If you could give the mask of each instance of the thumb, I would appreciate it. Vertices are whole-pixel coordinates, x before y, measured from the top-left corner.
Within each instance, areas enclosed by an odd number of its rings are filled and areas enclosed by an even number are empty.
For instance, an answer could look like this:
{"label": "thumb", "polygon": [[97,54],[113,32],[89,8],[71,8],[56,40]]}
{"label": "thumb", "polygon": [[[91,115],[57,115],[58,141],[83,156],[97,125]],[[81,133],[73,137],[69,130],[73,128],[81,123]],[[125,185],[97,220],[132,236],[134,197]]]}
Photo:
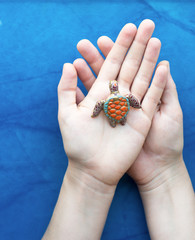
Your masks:
{"label": "thumb", "polygon": [[170,66],[168,61],[163,61],[159,64],[166,64],[168,67],[168,79],[161,99],[162,101],[162,103],[160,109],[161,112],[164,112],[170,116],[176,119],[180,119],[182,115],[182,112],[178,97],[177,88],[176,90],[176,85],[171,75],[170,70]]}
{"label": "thumb", "polygon": [[67,63],[65,63],[63,67],[63,71],[62,74],[58,87],[58,97],[59,113],[62,113],[64,117],[68,116],[71,110],[75,110],[77,108],[76,101],[77,81],[77,73],[75,68],[73,64]]}

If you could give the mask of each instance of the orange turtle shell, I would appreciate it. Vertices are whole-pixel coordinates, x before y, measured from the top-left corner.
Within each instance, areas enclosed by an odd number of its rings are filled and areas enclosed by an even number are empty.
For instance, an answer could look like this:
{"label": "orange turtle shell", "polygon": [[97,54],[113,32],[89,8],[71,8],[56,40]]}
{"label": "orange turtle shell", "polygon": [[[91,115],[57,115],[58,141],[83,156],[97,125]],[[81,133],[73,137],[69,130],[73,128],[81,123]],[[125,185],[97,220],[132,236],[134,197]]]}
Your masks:
{"label": "orange turtle shell", "polygon": [[104,111],[106,115],[109,119],[114,120],[117,122],[119,122],[126,117],[130,108],[129,100],[127,98],[120,95],[117,95],[113,97],[108,98],[104,104]]}

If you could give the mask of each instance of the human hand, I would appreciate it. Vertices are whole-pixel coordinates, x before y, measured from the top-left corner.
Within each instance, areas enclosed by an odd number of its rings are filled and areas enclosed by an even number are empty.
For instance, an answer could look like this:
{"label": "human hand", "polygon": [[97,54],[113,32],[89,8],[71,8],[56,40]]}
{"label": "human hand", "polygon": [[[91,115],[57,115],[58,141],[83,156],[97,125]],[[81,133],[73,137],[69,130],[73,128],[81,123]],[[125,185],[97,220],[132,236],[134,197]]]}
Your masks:
{"label": "human hand", "polygon": [[[137,157],[141,150],[151,125],[153,116],[156,112],[157,105],[162,95],[166,82],[168,74],[168,68],[165,66],[159,66],[155,73],[153,80],[149,89],[148,88],[160,49],[160,41],[157,39],[149,40],[154,29],[153,21],[148,20],[144,20],[140,26],[137,34],[136,27],[132,24],[126,24],[121,31],[116,41],[106,58],[105,62],[101,61],[98,54],[97,62],[93,65],[91,61],[91,65],[98,76],[94,83],[95,78],[91,78],[87,75],[91,71],[86,68],[79,72],[78,61],[73,64],[64,64],[63,74],[58,87],[59,107],[59,112],[58,117],[65,150],[69,159],[69,166],[72,174],[79,178],[81,174],[86,174],[105,184],[115,186],[123,175],[131,166]],[[142,109],[137,110],[132,108],[128,114],[126,125],[123,126],[119,125],[114,129],[109,125],[108,119],[102,113],[97,118],[93,119],[91,117],[92,112],[97,100],[106,99],[109,94],[109,89],[108,84],[111,79],[117,79],[119,84],[119,90],[122,95],[129,93],[130,85],[132,93],[142,102]],[[77,71],[79,76],[83,81],[89,92],[85,98],[77,87]],[[82,73],[86,78],[82,79]],[[78,106],[76,103],[76,94],[77,100]]]}
{"label": "human hand", "polygon": [[[160,178],[159,177],[171,169],[176,167],[180,164],[182,164],[183,134],[183,130],[182,111],[179,103],[175,84],[170,73],[169,63],[167,61],[163,61],[158,65],[157,69],[161,66],[167,66],[168,70],[168,80],[163,94],[161,100],[161,104],[154,114],[151,127],[142,149],[139,155],[128,171],[129,175],[134,179],[139,186],[148,190],[161,184],[161,181],[165,181],[164,177]],[[158,58],[160,48],[159,39],[151,38],[148,42],[144,57],[148,60],[148,65],[144,67],[143,62],[140,67],[143,52],[135,62],[133,62],[129,66],[129,75],[126,79],[128,80],[134,76],[134,80],[129,90],[140,100],[143,100],[140,93],[148,88],[153,71]],[[81,40],[78,45],[78,50],[90,66],[94,72],[98,75],[104,60],[96,48],[87,40]],[[83,59],[78,59],[73,63],[76,69],[79,77],[88,91],[95,80],[95,77],[86,63]],[[98,41],[98,46],[105,57],[108,55],[114,44],[112,40],[107,37],[101,37]],[[141,33],[141,24],[137,36],[145,31],[147,21],[142,23],[143,27]],[[133,76],[131,70],[133,68],[136,73],[138,71],[137,75]],[[137,59],[136,50],[135,50],[134,59]],[[82,96],[79,96],[78,101],[81,101]]]}
{"label": "human hand", "polygon": [[[171,76],[168,62],[164,61],[159,64],[150,87],[148,88],[160,49],[160,41],[154,38],[150,39],[155,25],[151,21],[145,20],[141,24],[136,35],[135,25],[127,24],[120,33],[115,44],[108,38],[100,38],[98,44],[103,54],[108,57],[104,60],[100,55],[97,49],[88,41],[81,41],[78,45],[78,49],[98,76],[97,81],[84,60],[78,59],[73,64],[65,64],[61,80],[58,87],[59,107],[59,122],[66,152],[69,159],[69,164],[52,218],[43,239],[67,239],[100,239],[117,182],[126,171],[135,179],[139,186],[144,206],[151,239],[192,239],[194,235],[195,210],[193,189],[187,171],[183,170],[183,176],[175,177],[174,173],[178,170],[177,163],[182,161],[183,134],[182,129],[182,112],[177,97],[175,86]],[[109,95],[108,84],[109,80],[118,78],[120,93],[125,94],[130,90],[142,103],[142,110],[131,109],[125,126],[118,125],[114,130],[102,112],[96,120],[90,117],[97,100],[105,99]],[[77,73],[89,92],[86,98],[77,86]],[[157,108],[160,98],[162,103],[159,109]],[[166,181],[166,176],[171,177],[171,181]],[[166,184],[161,184],[163,179]],[[126,53],[130,46],[130,52]]]}

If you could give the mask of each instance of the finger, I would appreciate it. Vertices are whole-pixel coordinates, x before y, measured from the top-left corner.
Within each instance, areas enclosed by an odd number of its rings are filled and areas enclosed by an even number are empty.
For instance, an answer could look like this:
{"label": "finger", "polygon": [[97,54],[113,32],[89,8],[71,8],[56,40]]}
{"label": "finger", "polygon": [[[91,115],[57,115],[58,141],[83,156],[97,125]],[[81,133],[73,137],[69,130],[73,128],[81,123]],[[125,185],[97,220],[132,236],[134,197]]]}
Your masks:
{"label": "finger", "polygon": [[[86,60],[80,59],[76,59],[73,63],[77,71],[78,76],[79,78],[82,82],[87,90],[88,92],[95,81],[96,79],[90,68],[86,62],[88,59],[93,58],[96,63],[102,61],[97,59],[94,59],[100,57],[101,58],[103,57],[99,54],[94,54],[92,53],[98,51],[92,43],[88,44],[88,53],[87,55],[87,51],[84,51],[84,47],[86,42],[85,40],[81,40],[77,46],[81,54],[84,58]],[[110,51],[114,43],[111,39],[105,36],[103,36],[98,39],[98,45],[104,56],[106,57]],[[103,61],[102,64],[92,64],[91,67],[94,72],[98,75],[101,67],[103,63]],[[77,103],[83,100],[84,99],[84,95],[80,98],[80,96],[78,101],[77,99]],[[91,57],[88,56],[91,54]]]}
{"label": "finger", "polygon": [[99,72],[102,65],[104,61],[103,57],[101,55],[97,49],[89,40],[85,39],[83,39],[77,44],[77,48],[80,53],[90,66],[92,68],[96,75],[98,75]]}
{"label": "finger", "polygon": [[131,91],[133,95],[134,95],[141,101],[145,94],[148,89],[152,76],[155,66],[157,62],[158,58],[160,52],[161,44],[160,40],[156,38],[151,38],[148,43],[144,56],[143,60],[136,76],[132,84]]}
{"label": "finger", "polygon": [[139,27],[134,41],[133,42],[131,47],[125,59],[123,64],[119,75],[118,80],[123,87],[129,88],[132,83],[135,76],[138,70],[142,60],[146,47],[147,44],[153,32],[155,27],[154,22],[148,19],[142,21]]}
{"label": "finger", "polygon": [[[80,46],[84,46],[81,43],[76,46],[80,49],[80,52],[84,58],[86,60],[80,59],[76,59],[73,64],[74,64],[75,68],[76,68],[79,79],[81,80],[87,90],[88,91],[89,91],[93,83],[95,82],[96,78],[89,67],[87,63],[89,63],[88,60],[90,58],[94,58],[94,62],[98,62],[100,63],[102,58],[103,60],[102,63],[102,64],[92,64],[91,67],[94,72],[95,72],[97,76],[104,60],[101,55],[95,54],[92,53],[96,51],[93,49],[96,49],[98,51],[92,43],[90,44],[88,44],[88,53],[87,55],[87,51],[83,51],[83,48]],[[98,45],[100,49],[105,57],[107,56],[111,49],[114,44],[112,40],[109,38],[105,36],[103,36],[98,39]],[[96,58],[101,58],[100,60],[99,60]],[[88,56],[91,54],[91,57]]]}
{"label": "finger", "polygon": [[77,87],[76,92],[76,103],[77,105],[82,101],[84,100],[85,96],[79,87]]}
{"label": "finger", "polygon": [[[170,70],[170,66],[168,61],[163,61],[159,64],[162,65],[164,65],[163,64],[168,66],[168,78],[161,100],[160,111],[165,113],[171,117],[176,121],[180,122],[182,120],[183,116],[182,110],[179,101],[176,86],[171,75]],[[174,112],[173,110],[174,108]]]}
{"label": "finger", "polygon": [[114,43],[109,37],[105,36],[102,36],[98,39],[97,43],[99,48],[104,56],[107,57],[107,56],[111,50],[114,44]]}
{"label": "finger", "polygon": [[163,104],[171,104],[169,103],[176,100],[177,102],[178,100],[178,96],[176,86],[170,72],[170,65],[168,61],[162,61],[157,65],[159,66],[166,65],[168,68],[168,80],[165,87],[165,91],[163,92],[162,101]]}
{"label": "finger", "polygon": [[149,118],[150,119],[152,119],[155,112],[158,104],[160,100],[168,78],[168,67],[163,65],[158,67],[155,73],[152,83],[145,96],[142,103],[142,108],[145,113]]}
{"label": "finger", "polygon": [[90,68],[86,62],[84,61],[86,60],[80,59],[76,59],[73,63],[74,67],[76,68],[79,79],[81,80],[87,90],[88,92],[89,90],[95,81],[96,79]]}
{"label": "finger", "polygon": [[63,116],[67,114],[65,113],[68,113],[67,109],[72,109],[72,110],[76,108],[76,98],[77,80],[77,75],[75,67],[74,68],[73,64],[67,63],[65,65],[64,63],[63,72],[58,87],[58,98],[59,108],[59,112],[63,114]]}
{"label": "finger", "polygon": [[121,67],[123,61],[128,50],[132,43],[136,33],[136,27],[134,24],[128,23],[123,27],[118,36],[115,43],[112,48],[107,57],[99,73],[98,80],[99,81],[103,81],[103,82],[107,81],[111,79],[116,79],[117,76]]}

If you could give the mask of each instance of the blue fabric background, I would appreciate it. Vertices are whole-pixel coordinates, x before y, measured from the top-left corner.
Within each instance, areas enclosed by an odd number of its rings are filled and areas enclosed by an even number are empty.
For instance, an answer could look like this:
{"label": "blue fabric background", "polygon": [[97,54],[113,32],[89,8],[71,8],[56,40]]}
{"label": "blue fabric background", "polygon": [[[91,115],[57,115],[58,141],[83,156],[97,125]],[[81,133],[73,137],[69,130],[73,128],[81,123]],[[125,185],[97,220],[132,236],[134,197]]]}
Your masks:
{"label": "blue fabric background", "polygon": [[[194,63],[195,55],[195,23],[194,19],[195,5],[192,1],[83,1],[76,0],[72,1],[59,0],[53,1],[10,1],[0,1],[0,239],[5,240],[33,240],[40,239],[44,232],[49,221],[58,196],[62,180],[67,164],[67,160],[63,147],[57,120],[57,86],[60,78],[63,62],[73,62],[75,58],[80,57],[76,49],[77,42],[83,38],[87,38],[95,44],[97,39],[101,35],[107,35],[114,40],[122,26],[128,22],[133,22],[138,26],[144,18],[149,18],[155,21],[156,25],[154,35],[162,40],[162,50],[159,60],[168,59],[171,64],[172,74],[177,85],[180,99],[184,114],[184,125],[185,141],[184,156],[193,184],[195,184],[195,166],[194,155],[195,133],[194,111],[195,101],[195,85],[194,81],[195,71]],[[102,237],[103,240],[122,240],[126,239],[145,240],[149,238],[142,205],[136,186],[128,176],[124,176],[118,186],[109,214]],[[80,81],[79,86],[85,91]]]}

